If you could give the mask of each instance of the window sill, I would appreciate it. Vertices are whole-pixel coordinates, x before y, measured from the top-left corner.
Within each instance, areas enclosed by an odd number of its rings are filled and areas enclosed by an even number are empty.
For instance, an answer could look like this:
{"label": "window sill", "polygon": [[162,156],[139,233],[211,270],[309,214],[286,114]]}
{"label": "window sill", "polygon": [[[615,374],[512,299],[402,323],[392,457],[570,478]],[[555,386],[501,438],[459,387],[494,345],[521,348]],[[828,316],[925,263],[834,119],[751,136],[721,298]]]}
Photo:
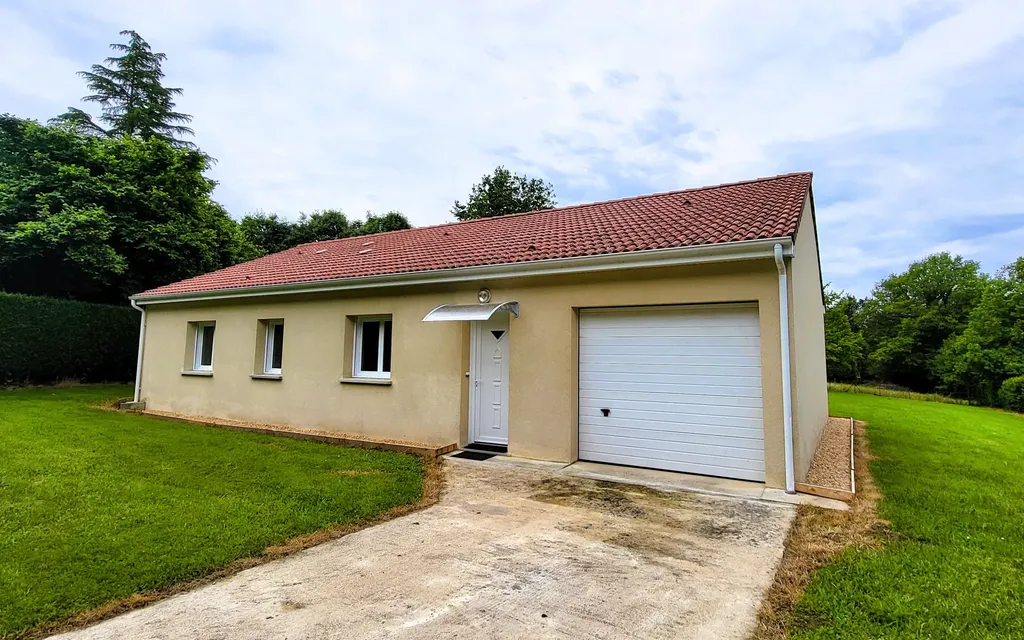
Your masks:
{"label": "window sill", "polygon": [[340,378],[340,383],[345,384],[359,384],[385,386],[391,386],[392,382],[390,378],[351,377]]}
{"label": "window sill", "polygon": [[268,374],[264,373],[262,374],[251,374],[251,379],[258,380],[266,380],[279,381],[283,379],[283,374]]}
{"label": "window sill", "polygon": [[213,377],[213,371],[193,370],[182,370],[180,375],[184,376],[207,377]]}

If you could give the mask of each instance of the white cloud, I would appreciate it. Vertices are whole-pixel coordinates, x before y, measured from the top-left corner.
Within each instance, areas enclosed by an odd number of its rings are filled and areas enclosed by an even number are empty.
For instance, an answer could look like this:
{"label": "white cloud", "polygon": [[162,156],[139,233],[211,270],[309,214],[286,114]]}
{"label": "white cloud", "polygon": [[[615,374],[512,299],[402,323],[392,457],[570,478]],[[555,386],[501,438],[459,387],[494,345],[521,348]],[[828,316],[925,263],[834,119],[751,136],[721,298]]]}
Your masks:
{"label": "white cloud", "polygon": [[0,58],[0,96],[7,98],[18,98],[47,105],[66,101],[77,102],[78,97],[69,92],[75,89],[81,90],[81,84],[75,74],[79,68],[74,61],[58,52],[51,37],[27,26],[14,11],[0,7]]}
{"label": "white cloud", "polygon": [[[950,131],[949,97],[964,86],[964,75],[1002,58],[1024,33],[1024,8],[1013,2],[933,2],[902,0],[845,3],[797,2],[433,2],[178,2],[173,12],[149,3],[108,0],[66,0],[40,9],[0,10],[2,60],[19,59],[18,65],[0,65],[0,98],[21,115],[46,118],[75,103],[85,90],[73,72],[101,59],[120,28],[135,28],[167,56],[168,83],[186,88],[178,107],[195,115],[196,141],[219,161],[212,173],[221,183],[216,195],[236,216],[259,207],[292,215],[301,210],[339,206],[351,213],[399,208],[418,225],[448,220],[450,203],[498,163],[554,179],[565,203],[746,178],[791,170],[816,170],[825,275],[863,294],[878,272],[901,268],[907,259],[951,239],[929,237],[921,228],[975,210],[996,214],[1020,211],[1024,194],[1016,181],[990,185],[984,194],[967,192],[965,180],[950,180],[966,160],[953,154],[926,155],[893,143],[892,149],[858,144],[873,137]],[[1010,106],[1009,124],[965,143],[972,154],[1018,158],[1023,137]],[[851,183],[839,203],[836,185]]]}

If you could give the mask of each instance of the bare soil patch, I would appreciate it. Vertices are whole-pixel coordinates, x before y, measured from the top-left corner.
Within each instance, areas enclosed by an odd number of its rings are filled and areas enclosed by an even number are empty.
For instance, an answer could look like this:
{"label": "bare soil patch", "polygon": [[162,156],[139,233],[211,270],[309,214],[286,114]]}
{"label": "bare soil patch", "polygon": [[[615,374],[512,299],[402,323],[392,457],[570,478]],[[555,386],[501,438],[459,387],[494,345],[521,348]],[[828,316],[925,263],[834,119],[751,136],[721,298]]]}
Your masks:
{"label": "bare soil patch", "polygon": [[[772,539],[776,534],[773,524],[772,507],[760,502],[747,500],[724,500],[689,492],[664,491],[648,487],[574,477],[549,477],[539,481],[529,499],[551,504],[590,510],[618,518],[642,520],[647,527],[622,534],[601,528],[580,532],[584,535],[607,542],[640,550],[647,545],[662,549],[667,544],[679,544],[678,536],[682,534],[719,541],[735,540],[758,544]],[[666,543],[666,530],[673,530]]]}

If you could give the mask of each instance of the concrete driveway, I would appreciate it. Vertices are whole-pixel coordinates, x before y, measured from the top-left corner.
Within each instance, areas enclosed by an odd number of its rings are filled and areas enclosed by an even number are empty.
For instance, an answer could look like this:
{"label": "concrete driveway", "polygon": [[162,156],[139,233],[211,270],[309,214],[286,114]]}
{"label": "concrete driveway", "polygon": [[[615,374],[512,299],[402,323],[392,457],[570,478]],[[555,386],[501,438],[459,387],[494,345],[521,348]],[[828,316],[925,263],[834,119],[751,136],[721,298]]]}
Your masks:
{"label": "concrete driveway", "polygon": [[794,511],[793,506],[691,493],[666,492],[557,474],[494,460],[484,462],[448,461],[446,494],[435,507],[376,526],[90,627],[60,638],[202,638],[206,639],[319,638],[743,638],[752,630],[759,600],[772,579]]}

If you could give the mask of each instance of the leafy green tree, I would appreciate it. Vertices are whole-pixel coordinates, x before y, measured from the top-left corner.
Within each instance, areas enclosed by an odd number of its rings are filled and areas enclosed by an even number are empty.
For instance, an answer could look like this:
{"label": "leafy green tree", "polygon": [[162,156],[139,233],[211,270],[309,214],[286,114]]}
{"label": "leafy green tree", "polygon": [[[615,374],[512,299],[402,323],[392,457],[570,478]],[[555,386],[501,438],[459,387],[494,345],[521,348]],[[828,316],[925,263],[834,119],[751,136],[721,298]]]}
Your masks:
{"label": "leafy green tree", "polygon": [[280,217],[275,213],[258,212],[245,216],[239,225],[242,232],[261,255],[275,253],[305,243],[412,228],[409,222],[399,211],[390,211],[386,214],[378,215],[368,212],[366,221],[350,220],[339,210],[329,209],[315,212],[311,215],[301,214],[298,221],[294,223]]}
{"label": "leafy green tree", "polygon": [[835,381],[855,381],[861,379],[865,371],[867,345],[862,333],[856,329],[856,317],[859,312],[859,303],[854,297],[844,293],[830,290],[826,286],[825,295],[826,309],[824,319],[824,325],[826,348],[826,362],[828,378]]}
{"label": "leafy green tree", "polygon": [[294,244],[298,244],[335,239],[358,235],[360,224],[355,221],[350,221],[341,210],[333,209],[315,211],[311,214],[300,214],[299,219],[294,228],[293,237]]}
{"label": "leafy green tree", "polygon": [[239,225],[242,232],[253,246],[262,254],[270,254],[285,250],[297,244],[294,239],[294,225],[287,220],[282,219],[275,213],[269,213],[258,211],[243,217]]}
{"label": "leafy green tree", "polygon": [[936,370],[940,377],[940,390],[984,404],[995,405],[1001,402],[1000,391],[1006,379],[1024,374],[1024,257],[1000,270],[990,281],[980,301],[970,314],[968,325],[962,333],[949,339],[936,358]]}
{"label": "leafy green tree", "polygon": [[215,183],[203,175],[210,160],[199,151],[176,147],[161,138],[100,138],[80,135],[61,126],[47,126],[10,116],[0,116],[0,288],[10,292],[73,298],[90,301],[124,303],[127,295],[230,265],[258,254],[223,208],[209,197]]}
{"label": "leafy green tree", "polygon": [[940,253],[911,264],[906,272],[890,276],[877,284],[863,307],[861,322],[869,350],[869,371],[879,380],[923,391],[933,390],[938,378],[934,360],[947,339],[965,330],[970,313],[980,300],[988,279],[980,271],[978,263],[945,253]]}
{"label": "leafy green tree", "polygon": [[148,43],[135,31],[126,30],[119,33],[128,38],[128,43],[113,43],[109,47],[124,55],[106,58],[105,65],[92,65],[91,70],[79,72],[93,94],[86,96],[83,101],[100,104],[102,112],[100,119],[108,128],[96,124],[88,113],[72,107],[64,114],[54,119],[54,123],[85,134],[114,137],[127,135],[144,138],[157,137],[178,146],[195,147],[191,142],[182,141],[179,137],[195,133],[186,124],[193,120],[190,115],[175,111],[173,98],[182,95],[182,89],[165,87],[162,83],[164,75],[161,68],[167,56],[163,53],[154,53]]}
{"label": "leafy green tree", "polygon": [[[38,219],[26,220],[0,231],[0,286],[6,290],[18,292],[43,293],[59,297],[80,297],[89,299],[99,295],[105,289],[111,287],[126,268],[126,259],[107,244],[114,232],[114,221],[101,207],[80,208],[73,206],[62,207],[55,213],[50,212],[47,205],[40,207]],[[60,265],[65,268],[53,269],[54,265]]]}
{"label": "leafy green tree", "polygon": [[404,215],[398,211],[393,210],[381,215],[377,215],[367,211],[367,218],[362,224],[359,231],[359,235],[365,235],[400,230],[410,229],[412,226]]}
{"label": "leafy green tree", "polygon": [[466,220],[491,217],[552,208],[556,205],[555,193],[551,184],[539,178],[532,178],[512,172],[500,165],[492,174],[483,176],[480,183],[473,185],[466,204],[456,200],[451,212],[458,220]]}

